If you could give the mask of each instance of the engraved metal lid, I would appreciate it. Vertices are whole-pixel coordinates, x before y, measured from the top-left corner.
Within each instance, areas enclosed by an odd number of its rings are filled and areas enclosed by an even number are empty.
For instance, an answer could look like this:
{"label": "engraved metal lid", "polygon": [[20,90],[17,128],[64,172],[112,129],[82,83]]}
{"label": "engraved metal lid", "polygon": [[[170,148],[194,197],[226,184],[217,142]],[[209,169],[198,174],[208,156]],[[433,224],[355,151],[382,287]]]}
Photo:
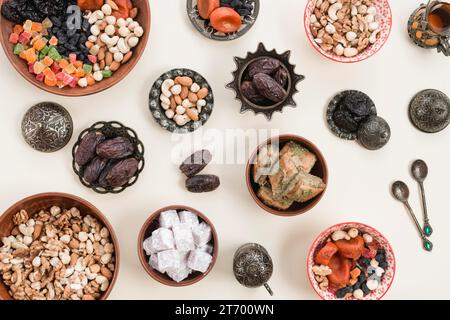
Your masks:
{"label": "engraved metal lid", "polygon": [[26,142],[33,148],[39,151],[48,153],[57,151],[63,148],[71,139],[73,132],[73,124],[71,116],[65,108],[58,104],[53,102],[41,102],[30,108],[26,113],[23,118],[21,127],[23,136]]}
{"label": "engraved metal lid", "polygon": [[365,148],[369,150],[377,150],[385,146],[389,142],[391,135],[391,130],[389,124],[382,118],[378,116],[372,116],[362,123],[359,128],[357,133],[358,137],[358,142]]}
{"label": "engraved metal lid", "polygon": [[450,123],[450,101],[449,97],[440,91],[432,89],[428,89],[418,92],[413,98],[410,103],[409,110],[409,117],[414,126],[421,131],[428,133],[436,133],[445,129]]}
{"label": "engraved metal lid", "polygon": [[242,285],[249,288],[255,288],[263,286],[267,289],[270,295],[273,295],[273,292],[267,283],[270,279],[273,273],[273,263],[269,254],[265,248],[258,244],[254,243],[249,243],[240,247],[235,253],[233,266],[234,274],[238,282]]}

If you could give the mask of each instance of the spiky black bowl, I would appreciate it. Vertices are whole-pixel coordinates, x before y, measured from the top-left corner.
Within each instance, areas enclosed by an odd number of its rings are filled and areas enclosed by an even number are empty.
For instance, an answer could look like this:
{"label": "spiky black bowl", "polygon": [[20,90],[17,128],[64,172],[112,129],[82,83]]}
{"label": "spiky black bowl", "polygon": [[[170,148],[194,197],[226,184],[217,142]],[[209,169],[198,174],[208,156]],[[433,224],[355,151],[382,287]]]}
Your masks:
{"label": "spiky black bowl", "polygon": [[[278,54],[275,49],[268,51],[265,47],[263,43],[260,43],[256,52],[252,53],[248,52],[245,58],[234,57],[237,68],[232,74],[234,78],[226,87],[235,91],[237,99],[241,101],[241,114],[251,109],[255,114],[262,113],[270,121],[274,112],[282,112],[284,107],[289,106],[296,107],[296,103],[293,98],[293,97],[298,91],[296,87],[299,82],[306,78],[302,75],[295,74],[295,66],[289,62],[291,52],[287,51],[281,54]],[[287,94],[285,99],[277,103],[269,105],[258,105],[246,98],[241,91],[241,86],[247,70],[250,64],[264,57],[269,57],[277,59],[281,62],[281,67],[285,69],[288,73],[288,82],[286,88]]]}

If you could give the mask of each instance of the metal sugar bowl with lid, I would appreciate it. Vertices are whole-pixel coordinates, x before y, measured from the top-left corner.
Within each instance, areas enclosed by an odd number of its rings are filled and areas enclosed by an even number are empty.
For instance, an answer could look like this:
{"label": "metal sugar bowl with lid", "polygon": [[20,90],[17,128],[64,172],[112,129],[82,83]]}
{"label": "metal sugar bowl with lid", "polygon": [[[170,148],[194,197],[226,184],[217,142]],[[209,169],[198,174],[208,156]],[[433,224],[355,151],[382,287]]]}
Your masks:
{"label": "metal sugar bowl with lid", "polygon": [[265,248],[258,244],[254,243],[249,243],[240,247],[235,253],[233,265],[234,274],[238,282],[242,285],[248,288],[257,288],[263,286],[266,288],[270,295],[273,295],[273,291],[267,283],[270,279],[273,273],[273,263],[269,254]]}

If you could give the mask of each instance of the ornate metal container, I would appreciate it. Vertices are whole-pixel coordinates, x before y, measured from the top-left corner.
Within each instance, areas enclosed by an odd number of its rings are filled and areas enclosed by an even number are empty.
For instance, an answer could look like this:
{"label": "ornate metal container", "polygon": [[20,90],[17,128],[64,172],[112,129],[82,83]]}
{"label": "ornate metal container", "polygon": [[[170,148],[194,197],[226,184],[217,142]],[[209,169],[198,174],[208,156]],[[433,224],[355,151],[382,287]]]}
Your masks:
{"label": "ornate metal container", "polygon": [[418,92],[413,98],[410,103],[409,110],[409,117],[414,126],[421,131],[428,133],[436,133],[445,129],[450,123],[450,101],[449,97],[440,91],[432,89],[428,89]]}

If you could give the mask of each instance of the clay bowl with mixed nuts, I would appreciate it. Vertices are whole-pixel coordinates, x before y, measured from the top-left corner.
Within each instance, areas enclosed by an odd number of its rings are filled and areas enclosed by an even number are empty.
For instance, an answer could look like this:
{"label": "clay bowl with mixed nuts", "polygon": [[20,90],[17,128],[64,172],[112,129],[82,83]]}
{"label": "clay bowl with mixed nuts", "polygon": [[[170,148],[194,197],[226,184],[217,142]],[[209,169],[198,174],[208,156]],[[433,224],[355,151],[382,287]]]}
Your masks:
{"label": "clay bowl with mixed nuts", "polygon": [[[396,269],[396,259],[392,248],[389,242],[384,235],[374,228],[365,224],[357,222],[346,222],[337,224],[328,228],[324,231],[314,240],[307,257],[307,272],[311,285],[320,298],[324,300],[378,300],[383,298],[390,288],[394,280]],[[348,252],[352,252],[352,247],[357,237],[363,237],[362,241],[366,247],[360,259],[351,263],[356,268],[360,269],[359,276],[354,277],[353,272],[350,272],[351,278],[357,282],[351,285],[340,289],[343,290],[342,297],[337,296],[338,292],[331,285],[331,281],[327,281],[331,286],[322,287],[318,282],[317,277],[317,258],[320,251],[329,243],[343,242],[347,241],[351,245],[347,245]],[[366,267],[370,268],[373,263],[382,267],[382,275],[381,279],[375,280],[377,285],[373,287],[368,283],[375,274],[377,267],[373,267],[369,275]],[[370,254],[371,248],[370,244],[374,244],[376,248],[374,254],[375,258],[365,258]],[[354,289],[364,287],[364,291],[358,295]],[[379,257],[383,258],[381,264],[372,260],[380,260]],[[364,259],[369,262],[363,264]],[[349,292],[344,291],[349,287]],[[342,254],[339,250],[336,254]],[[323,276],[326,278],[330,279],[329,276]],[[353,235],[351,230],[356,233]]]}
{"label": "clay bowl with mixed nuts", "polygon": [[[217,260],[219,252],[219,239],[215,228],[211,221],[202,213],[195,209],[187,206],[179,205],[172,205],[160,209],[150,215],[143,225],[139,234],[138,239],[137,247],[139,259],[145,271],[155,280],[165,285],[175,287],[183,287],[192,285],[199,282],[209,274],[213,268]],[[192,270],[190,274],[183,276],[183,280],[177,282],[166,273],[162,273],[151,266],[149,262],[150,257],[144,248],[144,241],[152,236],[154,231],[161,227],[161,223],[160,218],[161,214],[169,211],[175,211],[179,214],[184,211],[190,212],[197,216],[200,224],[203,223],[210,227],[211,238],[208,243],[210,249],[209,253],[212,257],[205,272],[203,272]]]}
{"label": "clay bowl with mixed nuts", "polygon": [[287,134],[271,138],[259,145],[250,158],[246,167],[246,180],[248,191],[258,206],[272,214],[284,217],[290,217],[300,215],[309,211],[319,203],[325,193],[328,182],[328,169],[326,161],[319,148],[310,141],[300,136]]}
{"label": "clay bowl with mixed nuts", "polygon": [[[0,14],[0,40],[6,56],[17,72],[23,76],[28,82],[41,89],[51,93],[63,96],[85,96],[101,92],[115,85],[125,78],[134,68],[142,56],[146,46],[150,32],[151,20],[151,15],[150,6],[148,1],[135,1],[133,3],[134,7],[137,8],[137,16],[133,19],[142,27],[144,31],[137,44],[130,52],[132,52],[131,57],[124,63],[109,77],[102,77],[102,81],[95,80],[86,87],[77,86],[73,87],[66,86],[62,89],[57,86],[47,86],[44,81],[38,81],[35,74],[30,72],[28,64],[13,52],[16,45],[8,41],[15,23],[8,20]],[[2,5],[11,0],[0,0],[0,7]],[[109,0],[105,3],[113,3]]]}
{"label": "clay bowl with mixed nuts", "polygon": [[[104,215],[90,203],[76,196],[62,193],[44,193],[31,196],[21,200],[10,207],[0,218],[0,238],[3,245],[0,249],[0,255],[5,255],[0,263],[2,276],[0,282],[0,300],[25,299],[32,299],[33,294],[35,299],[50,299],[49,295],[55,299],[71,299],[71,295],[76,294],[78,290],[83,290],[78,298],[87,300],[98,299],[103,300],[107,299],[111,292],[118,276],[120,259],[119,252],[119,243],[112,226]],[[25,279],[21,282],[27,295],[20,293],[14,298],[6,282],[20,276],[12,274],[5,261],[15,259],[22,265],[21,271],[29,274],[29,279],[35,279],[34,284]],[[21,239],[15,244],[8,245],[3,242],[13,235]],[[75,272],[82,278],[89,273],[89,280],[73,281]],[[98,250],[99,246],[112,253],[106,253],[104,257]],[[62,288],[60,281],[65,281],[72,290]],[[58,247],[56,255],[52,253],[51,245]],[[107,284],[102,289],[96,281]],[[42,272],[50,278],[38,277]],[[28,237],[30,243],[24,246]],[[44,281],[48,284],[41,288]],[[16,286],[21,288],[16,279]],[[58,296],[58,292],[65,297]],[[92,244],[95,249],[89,248]],[[94,274],[91,270],[95,271],[98,275]],[[32,236],[27,236],[29,231]]]}
{"label": "clay bowl with mixed nuts", "polygon": [[362,61],[369,58],[378,52],[388,40],[392,26],[392,13],[388,0],[337,1],[323,0],[308,0],[305,11],[304,18],[304,25],[307,37],[313,48],[323,56],[334,61],[344,63],[353,63]]}

